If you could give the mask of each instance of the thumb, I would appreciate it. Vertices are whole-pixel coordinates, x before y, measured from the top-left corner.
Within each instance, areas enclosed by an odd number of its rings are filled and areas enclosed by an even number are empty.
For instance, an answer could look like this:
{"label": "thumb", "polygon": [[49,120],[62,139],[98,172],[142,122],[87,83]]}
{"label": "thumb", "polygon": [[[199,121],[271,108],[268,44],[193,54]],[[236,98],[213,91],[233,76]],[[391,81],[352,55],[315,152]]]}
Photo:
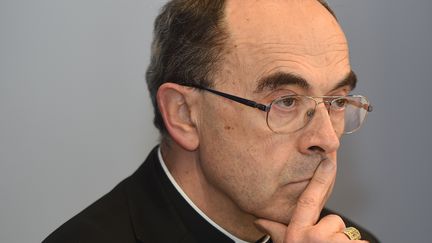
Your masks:
{"label": "thumb", "polygon": [[275,243],[283,243],[284,241],[284,237],[286,232],[287,226],[283,224],[268,220],[264,219],[257,219],[259,220],[254,221],[255,226],[261,231],[271,236],[272,241]]}

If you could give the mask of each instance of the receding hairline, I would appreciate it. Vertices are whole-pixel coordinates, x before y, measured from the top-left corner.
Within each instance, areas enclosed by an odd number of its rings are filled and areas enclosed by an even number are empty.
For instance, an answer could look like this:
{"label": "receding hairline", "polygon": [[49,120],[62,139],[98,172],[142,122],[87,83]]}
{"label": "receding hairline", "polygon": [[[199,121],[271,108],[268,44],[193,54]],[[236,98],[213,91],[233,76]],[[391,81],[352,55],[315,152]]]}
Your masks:
{"label": "receding hairline", "polygon": [[[295,85],[301,88],[306,89],[311,88],[311,82],[309,82],[298,74],[286,72],[280,71],[282,72],[273,72],[269,73],[264,77],[255,79],[255,84],[257,84],[254,90],[254,93],[259,93],[265,90],[271,89],[271,87],[277,88],[277,86],[288,85]],[[352,90],[356,88],[357,79],[353,70],[349,70],[341,80],[332,80],[337,83],[332,90],[345,86]],[[314,0],[315,2],[320,4],[314,6],[321,6],[319,10],[328,20],[334,22],[329,18],[334,18],[338,26],[338,29],[346,42],[346,38],[341,27],[338,23],[338,21],[334,13],[325,0]],[[233,41],[233,36],[228,33],[228,37],[229,36],[225,42],[225,48],[229,47],[229,42]],[[226,10],[227,6],[225,6],[225,15],[223,20],[225,25],[229,25],[229,22],[227,18]],[[231,43],[235,47],[239,46],[244,43],[249,43],[247,39],[245,42],[241,42]],[[270,42],[266,43],[272,45],[277,45],[277,43]],[[226,31],[230,32],[232,30],[227,27]],[[347,44],[345,41],[343,44]],[[260,45],[264,43],[258,43]],[[232,53],[232,50],[228,51]]]}
{"label": "receding hairline", "polygon": [[[207,86],[212,86],[221,72],[221,66],[226,55],[230,51],[230,35],[227,20],[227,0],[172,0],[164,5],[156,19],[154,24],[151,60],[146,72],[147,85],[151,96],[155,116],[154,123],[161,133],[162,137],[166,137],[168,134],[158,107],[156,97],[157,91],[161,84],[169,81],[180,82],[186,81],[191,82],[198,82],[202,85]],[[209,24],[202,24],[203,21],[193,21],[199,24],[193,25],[185,24],[189,27],[180,30],[172,26],[188,22],[183,20],[184,17],[198,18]],[[180,41],[177,40],[183,40],[195,50],[195,52],[185,51],[185,48],[174,48]],[[316,0],[320,3],[334,16],[333,12],[323,0]],[[169,38],[174,35],[182,38]],[[169,53],[174,51],[175,55]],[[208,46],[203,43],[210,43]],[[176,71],[177,69],[186,71]]]}

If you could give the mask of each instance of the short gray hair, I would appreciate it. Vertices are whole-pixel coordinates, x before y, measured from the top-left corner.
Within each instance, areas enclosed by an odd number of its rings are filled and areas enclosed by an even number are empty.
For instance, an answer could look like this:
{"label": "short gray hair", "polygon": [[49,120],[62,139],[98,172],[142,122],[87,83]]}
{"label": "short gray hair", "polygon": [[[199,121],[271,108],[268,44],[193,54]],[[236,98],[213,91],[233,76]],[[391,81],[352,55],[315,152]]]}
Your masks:
{"label": "short gray hair", "polygon": [[154,109],[155,116],[154,123],[163,136],[167,135],[167,131],[160,112],[157,105],[156,95],[159,87],[166,82],[170,82],[184,84],[197,84],[209,86],[211,78],[215,73],[222,54],[224,42],[228,36],[223,25],[225,0],[173,0],[166,4],[162,9],[160,15],[156,18],[154,26],[154,37],[152,45],[151,57],[151,61],[146,73],[146,77],[147,83]]}

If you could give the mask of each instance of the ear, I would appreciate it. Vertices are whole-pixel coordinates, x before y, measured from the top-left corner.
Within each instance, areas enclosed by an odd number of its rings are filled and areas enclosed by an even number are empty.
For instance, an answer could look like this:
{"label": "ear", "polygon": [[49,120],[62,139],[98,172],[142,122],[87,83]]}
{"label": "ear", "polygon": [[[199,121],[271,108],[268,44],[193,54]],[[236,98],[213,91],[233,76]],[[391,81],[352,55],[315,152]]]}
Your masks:
{"label": "ear", "polygon": [[158,88],[157,97],[158,106],[168,132],[173,140],[180,146],[186,150],[193,151],[197,149],[199,144],[199,138],[195,121],[192,116],[192,110],[197,108],[192,101],[194,97],[192,97],[194,92],[191,88],[172,83],[164,83]]}

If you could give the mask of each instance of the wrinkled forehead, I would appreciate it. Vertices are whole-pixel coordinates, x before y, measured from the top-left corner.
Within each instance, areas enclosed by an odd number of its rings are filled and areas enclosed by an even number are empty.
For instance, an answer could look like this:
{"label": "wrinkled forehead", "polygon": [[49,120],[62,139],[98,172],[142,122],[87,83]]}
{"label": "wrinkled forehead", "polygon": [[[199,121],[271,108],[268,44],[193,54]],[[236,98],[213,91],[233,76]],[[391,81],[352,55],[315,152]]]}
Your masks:
{"label": "wrinkled forehead", "polygon": [[348,45],[345,36],[336,20],[325,7],[316,0],[263,0],[251,1],[233,0],[227,2],[226,11],[226,18],[227,28],[230,38],[228,45],[231,45],[231,62],[236,62],[253,67],[253,72],[248,71],[248,75],[258,77],[274,72],[314,68],[323,69],[344,69],[339,67],[344,65],[346,69],[340,73],[326,78],[338,80],[346,76],[349,71]]}
{"label": "wrinkled forehead", "polygon": [[226,13],[226,18],[228,25],[228,29],[233,41],[243,42],[248,41],[265,42],[272,41],[296,43],[305,45],[315,41],[314,46],[310,45],[309,47],[320,47],[320,43],[327,44],[327,42],[340,38],[344,39],[344,35],[336,20],[325,7],[316,0],[260,0],[254,1],[232,0],[227,2]]}

